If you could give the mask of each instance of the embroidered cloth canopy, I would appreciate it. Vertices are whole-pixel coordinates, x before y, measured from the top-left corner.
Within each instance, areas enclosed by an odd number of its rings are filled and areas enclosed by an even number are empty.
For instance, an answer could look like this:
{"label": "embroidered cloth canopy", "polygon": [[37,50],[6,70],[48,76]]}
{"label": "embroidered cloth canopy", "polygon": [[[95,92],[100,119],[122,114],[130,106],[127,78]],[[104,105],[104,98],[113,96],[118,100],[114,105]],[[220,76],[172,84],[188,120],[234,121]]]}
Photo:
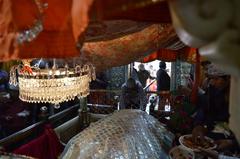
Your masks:
{"label": "embroidered cloth canopy", "polygon": [[[14,59],[37,58],[58,58],[81,57],[78,59],[89,61],[95,65],[97,70],[101,70],[110,67],[124,65],[164,48],[168,48],[171,50],[176,50],[180,49],[185,45],[178,45],[179,41],[172,26],[167,2],[162,0],[135,0],[131,1],[127,0],[114,1],[108,0],[62,0],[60,4],[58,0],[35,0],[31,1],[25,0],[0,0],[0,36],[0,57],[1,61],[5,61]],[[167,52],[166,56],[171,55]]]}

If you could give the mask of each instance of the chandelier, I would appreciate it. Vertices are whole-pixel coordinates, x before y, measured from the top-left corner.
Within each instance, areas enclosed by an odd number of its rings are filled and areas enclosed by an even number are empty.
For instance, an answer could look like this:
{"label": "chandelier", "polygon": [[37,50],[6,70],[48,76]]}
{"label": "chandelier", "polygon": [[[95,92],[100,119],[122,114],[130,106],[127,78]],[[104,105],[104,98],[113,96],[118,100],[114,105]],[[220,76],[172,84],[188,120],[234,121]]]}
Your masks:
{"label": "chandelier", "polygon": [[[92,64],[88,63],[84,64],[75,64],[66,62],[62,62],[65,60],[57,60],[53,59],[52,61],[45,62],[44,66],[40,66],[42,59],[41,59],[35,64],[31,66],[31,60],[24,60],[23,63],[13,67],[10,72],[10,84],[15,86],[19,85],[19,98],[23,101],[33,103],[50,103],[55,105],[59,105],[59,103],[72,100],[76,97],[80,98],[85,97],[89,94],[89,83],[96,78],[95,73],[95,69]],[[52,63],[51,68],[49,65]]]}

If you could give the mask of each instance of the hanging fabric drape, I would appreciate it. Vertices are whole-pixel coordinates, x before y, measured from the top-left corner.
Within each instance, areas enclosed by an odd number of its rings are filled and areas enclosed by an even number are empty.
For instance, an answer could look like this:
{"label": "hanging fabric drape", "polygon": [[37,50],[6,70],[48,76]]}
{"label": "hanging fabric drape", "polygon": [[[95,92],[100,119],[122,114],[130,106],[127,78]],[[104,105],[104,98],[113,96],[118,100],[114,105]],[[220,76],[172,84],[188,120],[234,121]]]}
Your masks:
{"label": "hanging fabric drape", "polygon": [[139,57],[144,57],[150,53],[155,51],[169,43],[176,35],[175,32],[170,24],[153,24],[148,27],[138,32],[134,33],[118,38],[113,39],[111,40],[95,42],[87,42],[83,44],[81,55],[82,57],[87,59],[95,65],[97,71],[109,68],[128,64],[139,59]]}
{"label": "hanging fabric drape", "polygon": [[40,136],[35,139],[24,145],[23,145],[15,150],[14,149],[14,153],[18,154],[25,155],[40,159],[46,159],[46,158],[50,159],[54,159],[58,158],[58,157],[63,150],[64,147],[60,142],[56,134],[52,128],[51,125],[45,125],[44,130],[44,131]]}
{"label": "hanging fabric drape", "polygon": [[151,54],[147,56],[140,60],[141,62],[145,63],[150,62],[156,60],[160,60],[168,62],[173,62],[177,60],[177,59],[191,63],[195,63],[197,62],[196,53],[196,49],[194,48],[185,47],[179,50],[160,49],[158,51]]}
{"label": "hanging fabric drape", "polygon": [[[24,0],[0,0],[0,18],[0,31],[0,60],[5,61],[14,59],[33,58],[62,58],[78,56],[80,55],[80,49],[85,39],[85,33],[90,20],[99,21],[126,19],[137,21],[158,23],[165,22],[171,22],[169,13],[168,4],[162,0],[158,0],[154,1],[150,0],[136,0],[132,1],[124,0],[119,1],[101,0],[62,0],[60,4],[58,0],[36,0],[32,1]],[[149,48],[144,50],[146,54],[155,50],[155,48],[151,49]],[[163,37],[159,43],[163,43],[164,39]],[[143,55],[141,52],[138,57]],[[115,38],[119,38],[114,34]],[[160,48],[162,44],[157,47]],[[101,56],[105,56],[103,53]]]}
{"label": "hanging fabric drape", "polygon": [[126,0],[121,0],[117,1],[109,0],[95,0],[94,7],[98,10],[97,14],[98,18],[106,20],[121,19],[125,19],[145,22],[166,23],[171,23],[171,18],[168,4],[166,0],[130,0],[132,1]]}
{"label": "hanging fabric drape", "polygon": [[145,57],[140,61],[144,63],[150,62],[156,60],[160,60],[165,61],[172,62],[177,60],[177,55],[176,51],[167,49],[160,49],[160,50],[149,55]]}
{"label": "hanging fabric drape", "polygon": [[[79,55],[79,51],[76,46],[78,41],[83,34],[88,24],[88,12],[93,0],[75,1],[77,0],[62,0],[60,4],[58,0],[36,0],[32,1],[24,0],[0,0],[0,20],[0,57],[2,61],[13,59],[23,58],[46,57],[54,57],[58,58],[63,57],[71,57]],[[42,25],[36,26],[36,21],[37,21]],[[21,40],[19,40],[19,35],[23,35]],[[78,26],[80,22],[82,26]]]}

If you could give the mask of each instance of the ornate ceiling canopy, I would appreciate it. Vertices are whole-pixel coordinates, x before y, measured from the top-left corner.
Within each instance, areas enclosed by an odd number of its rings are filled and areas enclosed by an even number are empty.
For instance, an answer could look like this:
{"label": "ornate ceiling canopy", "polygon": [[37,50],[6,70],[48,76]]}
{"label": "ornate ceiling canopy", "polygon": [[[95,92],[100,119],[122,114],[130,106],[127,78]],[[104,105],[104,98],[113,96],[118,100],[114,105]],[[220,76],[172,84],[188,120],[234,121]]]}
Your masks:
{"label": "ornate ceiling canopy", "polygon": [[[76,47],[81,47],[83,42],[107,40],[116,38],[142,30],[150,25],[142,22],[162,22],[170,22],[170,18],[167,3],[160,0],[153,1],[151,0],[135,0],[131,1],[125,0],[118,1],[102,0],[86,0],[82,1],[76,0],[62,0],[60,4],[58,0],[35,0],[31,1],[25,0],[0,0],[0,17],[5,17],[0,19],[1,26],[0,27],[0,56],[1,60],[5,60],[41,57],[57,58],[61,58],[79,56],[79,49]],[[121,21],[114,21],[118,19],[127,19],[136,21],[125,21],[120,25]],[[89,21],[93,21],[89,27],[88,26]],[[136,11],[143,14],[136,14]],[[156,16],[161,15],[162,17]]]}
{"label": "ornate ceiling canopy", "polygon": [[[0,29],[0,56],[1,60],[6,60],[22,58],[43,57],[70,57],[79,55],[79,52],[76,47],[76,42],[88,26],[88,11],[93,0],[76,1],[78,0],[62,0],[60,4],[58,0],[35,0],[31,1],[25,0],[0,0],[0,17],[5,17],[0,19],[1,28]],[[42,28],[36,35],[35,26],[36,21],[40,23],[39,27]],[[23,43],[18,40],[20,34],[24,35]],[[74,20],[78,17],[78,21]],[[81,26],[77,25],[81,22]]]}
{"label": "ornate ceiling canopy", "polygon": [[140,22],[128,20],[108,20],[106,21],[90,22],[87,29],[86,30],[85,34],[85,38],[84,42],[89,42],[106,41],[116,39],[131,34],[142,31],[143,30],[151,26],[152,24],[153,23],[145,22]]}
{"label": "ornate ceiling canopy", "polygon": [[1,0],[0,16],[5,17],[0,19],[1,26],[0,33],[0,60],[5,60],[33,58],[60,58],[81,57],[78,59],[89,61],[95,65],[97,70],[101,70],[110,67],[124,65],[147,55],[162,48],[179,49],[184,46],[179,44],[179,40],[171,24],[169,9],[166,1],[160,0],[135,0],[131,1],[125,0],[116,1],[104,0],[87,0],[83,1],[75,0],[62,0],[60,4],[58,0],[36,0],[32,1],[24,0]]}
{"label": "ornate ceiling canopy", "polygon": [[159,50],[145,57],[140,59],[140,62],[146,63],[149,62],[156,60],[156,59],[171,62],[175,62],[176,60],[180,60],[185,61],[189,63],[196,63],[197,61],[196,54],[197,56],[197,50],[194,48],[185,47],[181,49],[180,49],[176,51],[176,50],[163,49],[159,49]]}
{"label": "ornate ceiling canopy", "polygon": [[120,0],[116,1],[110,0],[95,0],[93,4],[93,8],[98,11],[96,12],[93,11],[90,13],[93,17],[104,20],[109,20],[124,19],[136,21],[150,22],[159,23],[171,23],[171,18],[169,9],[167,1],[163,0]]}
{"label": "ornate ceiling canopy", "polygon": [[177,38],[173,28],[170,24],[154,24],[138,32],[134,33],[118,38],[111,40],[95,42],[87,42],[83,45],[81,57],[86,58],[96,66],[97,71],[108,68],[116,66],[125,65],[137,60],[141,57],[143,57],[156,51],[160,48],[164,48],[171,45],[168,44],[172,39]]}

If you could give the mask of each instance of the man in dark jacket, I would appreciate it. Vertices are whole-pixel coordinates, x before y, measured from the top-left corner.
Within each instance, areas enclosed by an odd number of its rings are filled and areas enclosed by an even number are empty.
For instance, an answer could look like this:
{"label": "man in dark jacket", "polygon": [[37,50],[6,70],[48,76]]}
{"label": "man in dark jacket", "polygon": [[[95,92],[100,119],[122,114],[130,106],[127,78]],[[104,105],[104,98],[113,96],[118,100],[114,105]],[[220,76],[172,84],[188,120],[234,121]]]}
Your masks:
{"label": "man in dark jacket", "polygon": [[161,61],[159,65],[160,69],[157,72],[157,91],[169,91],[170,89],[170,78],[167,72],[166,71],[166,63],[162,61]]}
{"label": "man in dark jacket", "polygon": [[140,64],[139,66],[139,70],[138,73],[137,71],[139,80],[141,83],[143,88],[146,87],[146,83],[148,78],[153,79],[150,75],[149,71],[146,70],[144,64]]}

